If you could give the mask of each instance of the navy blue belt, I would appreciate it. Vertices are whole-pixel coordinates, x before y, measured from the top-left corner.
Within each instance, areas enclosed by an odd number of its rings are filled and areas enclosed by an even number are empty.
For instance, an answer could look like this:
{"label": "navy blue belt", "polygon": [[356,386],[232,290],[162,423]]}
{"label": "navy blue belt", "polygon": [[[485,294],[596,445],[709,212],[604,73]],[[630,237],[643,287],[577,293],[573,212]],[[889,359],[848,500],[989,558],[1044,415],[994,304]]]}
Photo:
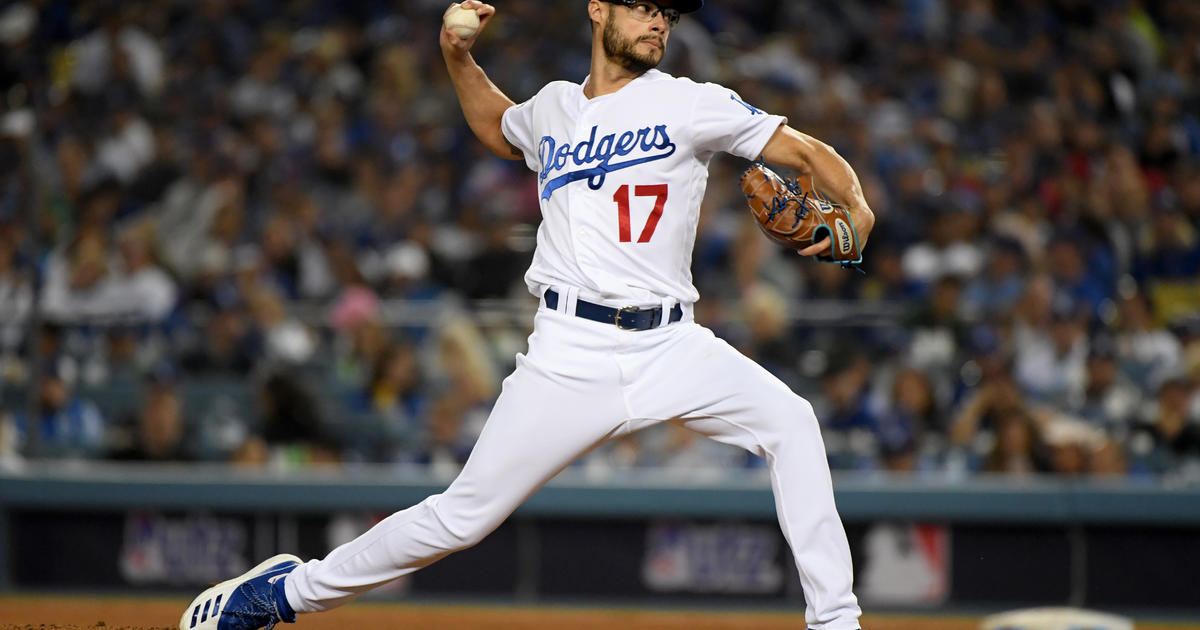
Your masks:
{"label": "navy blue belt", "polygon": [[[648,308],[630,307],[614,308],[592,303],[582,300],[577,300],[574,314],[579,317],[602,323],[613,324],[624,330],[646,330],[658,327],[661,323],[663,311],[662,307]],[[550,309],[557,309],[559,296],[553,289],[548,289],[544,295],[546,306]],[[670,309],[668,323],[673,323],[681,320],[683,314],[681,305],[677,304]]]}

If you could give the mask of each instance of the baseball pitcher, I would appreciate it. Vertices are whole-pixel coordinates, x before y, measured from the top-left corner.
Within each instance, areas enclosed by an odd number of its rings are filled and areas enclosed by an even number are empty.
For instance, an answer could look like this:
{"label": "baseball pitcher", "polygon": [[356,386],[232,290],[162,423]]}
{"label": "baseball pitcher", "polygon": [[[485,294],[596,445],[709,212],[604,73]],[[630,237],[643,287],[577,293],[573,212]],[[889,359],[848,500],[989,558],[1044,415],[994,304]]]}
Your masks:
{"label": "baseball pitcher", "polygon": [[[786,125],[786,119],[760,110],[723,86],[674,77],[656,70],[680,15],[700,9],[703,0],[577,0],[593,26],[590,74],[579,83],[555,80],[523,104],[515,104],[488,79],[469,51],[496,12],[493,6],[469,0],[449,9],[439,42],[469,126],[482,143],[502,158],[523,160],[536,177],[542,216],[535,255],[524,281],[540,302],[526,354],[519,355],[463,472],[444,492],[389,517],[324,558],[306,562],[287,554],[271,558],[239,577],[206,590],[182,614],[180,629],[245,629],[294,621],[297,614],[328,610],[478,542],[500,525],[521,502],[582,454],[611,439],[656,423],[670,422],[763,456],[768,463],[780,526],[793,553],[805,597],[807,627],[819,630],[857,630],[861,611],[852,592],[851,556],[835,503],[824,448],[812,406],[761,367],[693,321],[693,306],[699,297],[690,277],[690,265],[709,161],[718,151],[792,168],[819,181],[853,227],[796,248],[802,256],[826,256],[831,246],[857,252],[875,222],[853,170],[829,146]],[[789,225],[807,217],[807,201],[758,202],[774,225],[786,211]]]}

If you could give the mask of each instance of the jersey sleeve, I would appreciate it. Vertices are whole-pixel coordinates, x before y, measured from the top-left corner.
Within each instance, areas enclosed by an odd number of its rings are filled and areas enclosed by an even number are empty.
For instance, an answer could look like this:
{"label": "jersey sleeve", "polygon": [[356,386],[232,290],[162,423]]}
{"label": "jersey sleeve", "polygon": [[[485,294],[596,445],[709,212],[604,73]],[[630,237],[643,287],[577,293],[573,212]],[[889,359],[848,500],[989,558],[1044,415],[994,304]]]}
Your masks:
{"label": "jersey sleeve", "polygon": [[501,131],[508,142],[522,152],[529,167],[536,170],[537,147],[533,125],[533,116],[534,104],[538,97],[536,95],[525,102],[509,107],[503,114],[501,120]]}
{"label": "jersey sleeve", "polygon": [[780,126],[788,122],[784,116],[771,115],[747,103],[733,90],[712,83],[700,84],[692,116],[693,139],[698,150],[710,152],[725,152],[755,161],[761,154],[768,141]]}

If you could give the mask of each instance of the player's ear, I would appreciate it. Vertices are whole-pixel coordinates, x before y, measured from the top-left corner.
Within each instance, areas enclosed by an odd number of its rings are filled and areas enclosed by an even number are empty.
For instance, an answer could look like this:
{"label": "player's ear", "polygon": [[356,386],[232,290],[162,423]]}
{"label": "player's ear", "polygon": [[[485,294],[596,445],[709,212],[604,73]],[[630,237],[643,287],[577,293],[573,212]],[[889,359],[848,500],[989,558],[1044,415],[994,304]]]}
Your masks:
{"label": "player's ear", "polygon": [[589,17],[593,31],[600,25],[604,23],[606,16],[605,12],[608,7],[604,7],[605,3],[600,0],[590,0],[588,6],[588,11]]}

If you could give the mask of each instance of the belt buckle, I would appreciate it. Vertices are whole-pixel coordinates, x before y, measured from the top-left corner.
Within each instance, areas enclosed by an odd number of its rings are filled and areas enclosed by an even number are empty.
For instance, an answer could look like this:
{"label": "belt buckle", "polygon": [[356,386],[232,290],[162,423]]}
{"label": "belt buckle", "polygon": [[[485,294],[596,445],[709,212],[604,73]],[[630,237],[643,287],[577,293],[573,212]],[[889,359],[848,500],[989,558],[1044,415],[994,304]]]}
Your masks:
{"label": "belt buckle", "polygon": [[636,325],[632,326],[623,326],[620,317],[625,312],[636,313],[640,312],[644,309],[635,306],[629,307],[628,306],[617,309],[617,311],[614,322],[617,327],[622,330],[641,330]]}

